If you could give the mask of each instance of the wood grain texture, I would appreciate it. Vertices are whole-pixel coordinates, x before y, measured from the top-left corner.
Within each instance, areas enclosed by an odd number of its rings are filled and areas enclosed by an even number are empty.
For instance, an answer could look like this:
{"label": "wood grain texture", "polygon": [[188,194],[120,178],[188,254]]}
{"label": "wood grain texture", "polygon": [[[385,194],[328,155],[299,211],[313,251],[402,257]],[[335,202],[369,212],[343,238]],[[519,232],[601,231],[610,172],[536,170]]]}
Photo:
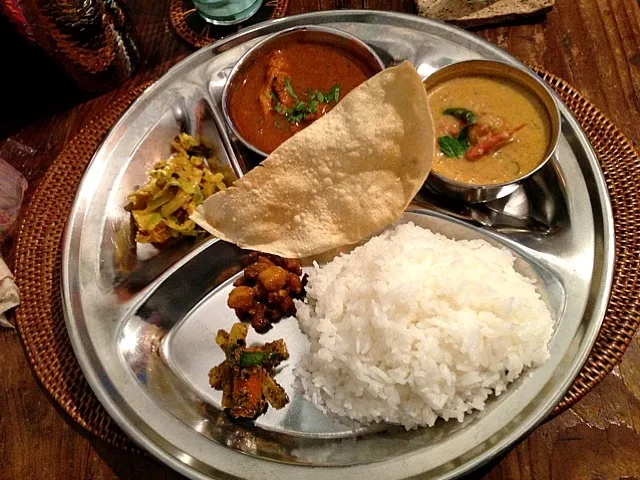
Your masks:
{"label": "wood grain texture", "polygon": [[[637,144],[640,140],[640,10],[636,0],[557,0],[555,8],[540,22],[529,24],[513,24],[490,29],[475,30],[476,34],[500,46],[524,61],[542,66],[571,83],[600,108]],[[579,404],[554,420],[541,426],[482,477],[486,480],[525,480],[640,479],[640,340],[637,336],[618,368]],[[173,480],[183,478],[148,457],[124,455],[87,436],[60,411],[42,390],[29,369],[19,338],[13,331],[0,331],[0,480],[115,479]],[[14,66],[0,122],[0,156],[20,170],[30,182],[28,196],[62,147],[77,132],[91,114],[113,100],[119,90],[92,97],[76,90],[68,80],[35,49],[24,44],[0,18],[0,43],[8,46],[5,61]],[[127,5],[143,50],[143,64],[133,83],[141,83],[158,75],[192,50],[169,29],[167,18],[168,3],[156,0],[128,0]],[[415,13],[413,0],[290,0],[289,14],[336,8],[363,8]],[[2,245],[2,254],[11,259],[10,239]]]}

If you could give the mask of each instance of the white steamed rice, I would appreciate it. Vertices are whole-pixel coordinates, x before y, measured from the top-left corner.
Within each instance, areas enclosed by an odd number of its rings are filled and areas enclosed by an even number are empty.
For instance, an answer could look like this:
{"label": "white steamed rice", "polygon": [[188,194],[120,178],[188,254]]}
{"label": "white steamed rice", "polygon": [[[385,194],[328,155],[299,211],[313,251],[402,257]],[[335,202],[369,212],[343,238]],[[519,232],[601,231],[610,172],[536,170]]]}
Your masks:
{"label": "white steamed rice", "polygon": [[310,339],[310,351],[296,368],[296,387],[312,402],[324,411],[368,424],[382,421],[401,424],[408,429],[433,424],[438,417],[462,421],[466,413],[483,409],[490,394],[498,395],[528,367],[539,365],[549,357],[548,345],[553,329],[553,320],[532,281],[514,270],[514,255],[480,240],[455,241],[408,223],[388,231],[322,267],[316,265],[309,277],[306,302],[296,302],[300,326]]}

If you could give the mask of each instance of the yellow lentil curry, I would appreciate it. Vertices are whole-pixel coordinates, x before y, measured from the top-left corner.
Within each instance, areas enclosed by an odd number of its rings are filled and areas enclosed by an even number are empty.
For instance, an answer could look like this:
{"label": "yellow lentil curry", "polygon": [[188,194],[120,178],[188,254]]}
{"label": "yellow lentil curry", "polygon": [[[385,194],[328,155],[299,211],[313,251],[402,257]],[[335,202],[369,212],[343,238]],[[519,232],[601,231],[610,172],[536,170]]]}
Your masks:
{"label": "yellow lentil curry", "polygon": [[479,75],[471,75],[452,79],[438,84],[428,92],[430,105],[434,119],[438,146],[433,166],[433,171],[447,178],[463,183],[479,185],[486,184],[499,184],[515,180],[535,169],[544,160],[550,141],[550,123],[545,108],[533,93],[511,81],[502,78]]}

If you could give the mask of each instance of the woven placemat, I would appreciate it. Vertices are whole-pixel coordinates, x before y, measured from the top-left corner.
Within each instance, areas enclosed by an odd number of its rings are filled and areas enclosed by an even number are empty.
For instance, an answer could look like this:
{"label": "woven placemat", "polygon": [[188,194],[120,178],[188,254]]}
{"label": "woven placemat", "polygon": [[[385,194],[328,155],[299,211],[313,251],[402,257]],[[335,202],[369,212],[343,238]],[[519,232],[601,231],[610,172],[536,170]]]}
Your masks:
{"label": "woven placemat", "polygon": [[192,46],[200,48],[210,44],[218,39],[233,33],[247,26],[271,19],[285,17],[288,6],[289,0],[264,0],[258,11],[251,17],[238,25],[224,26],[216,26],[205,21],[197,12],[194,7],[193,0],[170,0],[169,20],[175,32],[186,42]]}
{"label": "woven placemat", "polygon": [[[129,91],[98,114],[68,143],[47,172],[34,194],[21,223],[16,244],[15,275],[22,294],[22,305],[16,310],[16,323],[29,361],[42,385],[69,415],[85,429],[110,444],[126,450],[135,450],[135,446],[117,427],[95,397],[82,373],[72,350],[63,319],[60,290],[60,263],[62,234],[79,181],[94,152],[111,126],[142,91],[144,86]],[[640,271],[640,158],[631,143],[610,120],[566,82],[538,68],[538,73],[560,96],[583,126],[602,164],[613,207],[616,239],[616,259],[613,289],[604,324],[589,358],[570,390],[551,416],[561,413],[579,400],[609,373],[620,360],[638,326],[640,298],[638,275]]]}
{"label": "woven placemat", "polygon": [[532,67],[556,92],[572,112],[583,128],[597,155],[605,177],[612,206],[614,221],[616,257],[612,290],[604,321],[595,344],[586,362],[572,386],[558,406],[552,411],[551,419],[576,403],[598,384],[620,361],[640,324],[640,287],[637,282],[640,270],[640,156],[631,141],[597,108],[567,82],[540,68]]}
{"label": "woven placemat", "polygon": [[82,372],[72,349],[63,316],[60,284],[61,250],[62,236],[78,185],[87,165],[108,131],[130,105],[152,82],[148,82],[121,95],[104,110],[95,115],[65,147],[50,167],[33,195],[18,230],[14,264],[14,275],[21,294],[21,305],[15,311],[16,325],[28,359],[37,377],[43,386],[61,407],[82,427],[107,443],[126,451],[137,452],[137,448],[112,420],[93,393]]}

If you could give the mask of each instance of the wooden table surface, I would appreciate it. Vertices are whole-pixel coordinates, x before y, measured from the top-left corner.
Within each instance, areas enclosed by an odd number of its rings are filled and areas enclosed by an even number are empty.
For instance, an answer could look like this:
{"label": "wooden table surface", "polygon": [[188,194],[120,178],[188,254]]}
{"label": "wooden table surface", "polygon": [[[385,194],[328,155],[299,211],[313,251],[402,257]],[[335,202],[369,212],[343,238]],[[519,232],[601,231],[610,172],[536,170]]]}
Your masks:
{"label": "wooden table surface", "polygon": [[[476,34],[500,46],[522,60],[538,65],[567,80],[600,108],[637,144],[640,140],[640,12],[637,0],[558,0],[555,8],[544,18],[534,22],[477,30]],[[515,480],[640,479],[640,343],[637,335],[621,364],[579,404],[559,417],[541,426],[482,478]],[[181,477],[150,458],[122,454],[87,435],[60,410],[39,385],[29,367],[17,334],[4,329],[0,334],[0,479],[176,479]],[[80,93],[41,53],[22,43],[5,20],[0,19],[0,41],[3,46],[3,64],[2,75],[5,86],[0,117],[0,156],[23,173],[30,183],[26,201],[45,171],[68,140],[74,136],[91,115],[112,101],[119,94],[118,90],[99,96]],[[193,50],[175,35],[168,24],[168,2],[164,0],[128,0],[130,16],[139,37],[144,57],[143,66],[133,82],[139,83],[153,78]],[[290,0],[288,14],[336,8],[360,8],[414,12],[413,0],[338,0]],[[12,261],[12,238],[2,244],[2,255]]]}

